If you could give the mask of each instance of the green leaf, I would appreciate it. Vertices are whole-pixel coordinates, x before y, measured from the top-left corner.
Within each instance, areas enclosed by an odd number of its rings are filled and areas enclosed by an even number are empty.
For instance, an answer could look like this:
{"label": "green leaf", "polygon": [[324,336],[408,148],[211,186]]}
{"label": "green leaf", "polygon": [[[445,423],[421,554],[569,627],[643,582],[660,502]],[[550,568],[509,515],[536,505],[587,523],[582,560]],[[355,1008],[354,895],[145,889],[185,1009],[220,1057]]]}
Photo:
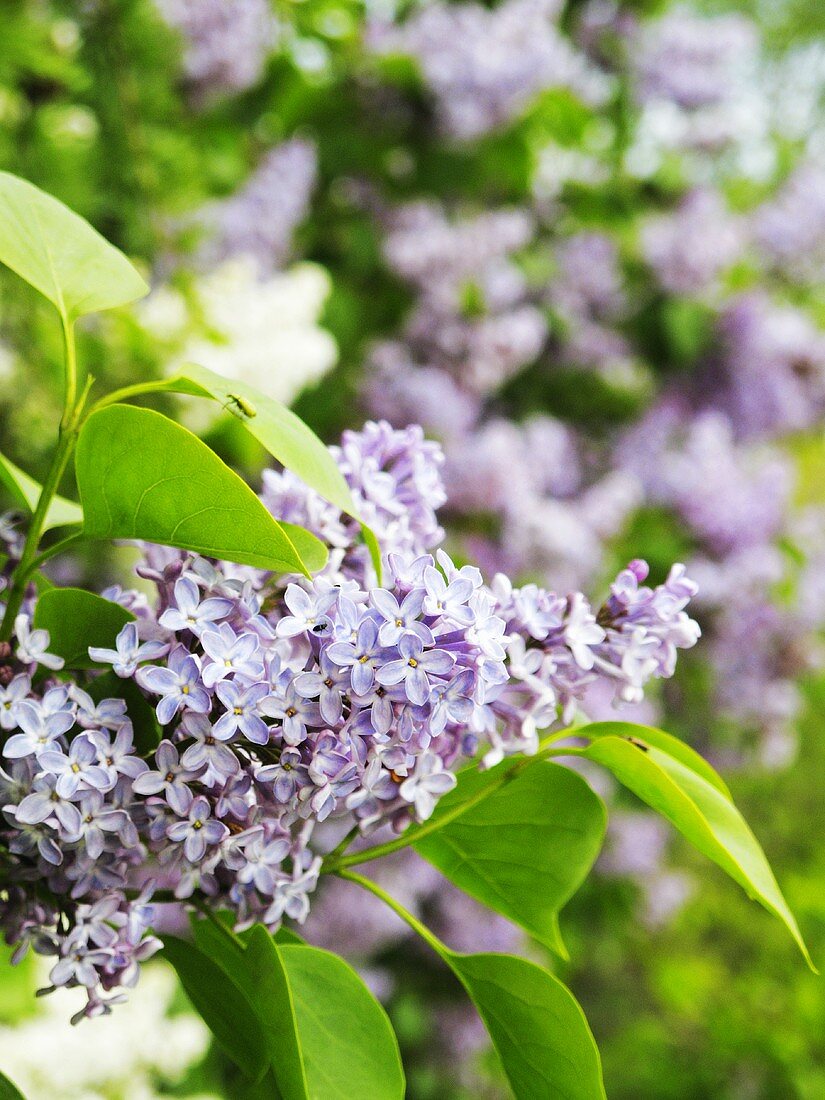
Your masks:
{"label": "green leaf", "polygon": [[76,450],[76,474],[85,517],[84,533],[94,539],[140,539],[278,572],[301,572],[307,575],[323,567],[328,557],[325,546],[309,532],[300,533],[300,553],[283,526],[276,522],[250,488],[204,444],[191,433],[160,414],[147,409],[118,405],[98,410],[89,417],[81,431]]}
{"label": "green leaf", "polygon": [[759,843],[731,801],[700,774],[657,747],[641,747],[627,740],[609,736],[592,743],[582,754],[606,767],[626,786],[645,802],[665,817],[698,849],[721,867],[753,897],[786,925],[811,968],[815,969],[795,920],[780,890]]}
{"label": "green leaf", "polygon": [[236,945],[210,921],[196,921],[192,924],[198,946],[234,977],[258,1013],[275,1078],[284,1100],[346,1100],[360,1095],[375,1100],[399,1100],[404,1094],[404,1079],[397,1042],[385,1012],[349,964],[332,953],[307,945],[293,934],[277,939],[259,924],[244,934],[245,948]]}
{"label": "green leaf", "polygon": [[5,1075],[0,1072],[0,1100],[25,1100],[22,1094],[16,1087]]}
{"label": "green leaf", "polygon": [[[281,948],[265,928],[259,925],[250,930],[247,947],[243,957],[246,977],[246,987],[258,1009],[265,1033],[271,1066],[280,1092],[288,1100],[308,1100],[311,1095],[303,1046],[303,1037],[300,1032],[293,991],[284,963]],[[320,1006],[320,998],[324,998],[323,1011],[327,1009],[324,987],[320,985],[315,992],[316,1003]]]}
{"label": "green leaf", "polygon": [[[0,453],[0,479],[21,508],[30,513],[35,512],[42,486]],[[45,531],[53,528],[83,523],[83,513],[80,505],[59,496],[55,496],[48,509],[43,529]]]}
{"label": "green leaf", "polygon": [[576,729],[574,735],[586,737],[591,740],[612,736],[630,739],[661,750],[701,776],[727,798],[732,801],[731,793],[721,777],[710,764],[683,741],[657,728],[622,722],[600,722],[587,724]]}
{"label": "green leaf", "polygon": [[0,172],[0,260],[52,302],[66,321],[70,322],[83,315],[119,306],[144,296],[149,288],[126,257],[99,234],[83,219],[59,201],[28,182],[6,172]]}
{"label": "green leaf", "polygon": [[310,1100],[350,1100],[354,1097],[368,1097],[372,1100],[401,1100],[406,1090],[397,1041],[386,1013],[350,965],[333,953],[310,946],[285,945],[278,947],[290,987]]}
{"label": "green leaf", "polygon": [[[361,522],[349,488],[329,450],[308,426],[286,406],[245,383],[229,379],[198,365],[187,364],[163,387],[170,391],[208,398],[220,402],[229,412],[233,413],[270,454],[295,474],[308,486],[348,515]],[[372,531],[362,523],[363,535],[371,554],[377,575],[381,577],[381,562],[380,549]]]}
{"label": "green leaf", "polygon": [[147,756],[154,752],[161,740],[161,733],[154,709],[133,680],[118,677],[112,670],[95,678],[85,689],[96,703],[105,698],[122,698],[126,704],[127,714],[133,725],[135,749],[140,756]]}
{"label": "green leaf", "polygon": [[113,648],[117,635],[125,624],[134,620],[135,616],[121,605],[81,589],[56,587],[42,593],[35,607],[34,626],[48,630],[50,637],[49,651],[63,657],[68,668],[100,668],[89,656],[88,647]]}
{"label": "green leaf", "polygon": [[164,936],[164,954],[176,971],[183,987],[193,1006],[213,1033],[217,1042],[226,1055],[248,1076],[255,1080],[262,1078],[269,1066],[266,1039],[256,1011],[243,991],[227,972],[197,947],[174,936]]}
{"label": "green leaf", "polygon": [[[600,850],[607,822],[603,803],[582,778],[570,769],[540,760],[519,772],[455,819],[413,844],[416,850],[437,867],[453,883],[485,905],[520,925],[552,950],[567,957],[558,927],[558,912],[581,885]],[[457,787],[440,801],[434,818],[451,813],[461,802],[474,799],[488,787],[497,770],[486,774],[475,769],[461,773]]]}
{"label": "green leaf", "polygon": [[518,957],[494,954],[463,955],[446,951],[443,956],[464,986],[483,1020],[517,1100],[561,1098],[565,1100],[596,1100],[605,1096],[599,1053],[587,1020],[576,999],[560,981],[540,966]]}

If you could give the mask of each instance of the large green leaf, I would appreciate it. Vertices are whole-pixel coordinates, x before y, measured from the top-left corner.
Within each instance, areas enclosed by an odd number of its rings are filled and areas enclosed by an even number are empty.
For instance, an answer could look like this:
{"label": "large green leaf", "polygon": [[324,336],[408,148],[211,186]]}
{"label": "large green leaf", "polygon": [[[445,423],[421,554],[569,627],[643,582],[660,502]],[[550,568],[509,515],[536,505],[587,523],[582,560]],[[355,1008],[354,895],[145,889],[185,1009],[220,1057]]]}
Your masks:
{"label": "large green leaf", "polygon": [[401,1100],[405,1091],[404,1077],[396,1038],[385,1012],[349,964],[334,954],[311,946],[282,945],[278,947],[290,987],[310,1099],[315,1100],[349,1100],[353,1097],[369,1097],[373,1100]]}
{"label": "large green leaf", "polygon": [[[251,929],[243,956],[245,988],[252,1002],[257,1008],[265,1035],[271,1067],[281,1094],[288,1100],[307,1100],[311,1095],[293,992],[280,949],[263,926],[256,926]],[[316,1001],[320,1001],[319,990],[315,990]]]}
{"label": "large green leaf", "polygon": [[173,936],[164,936],[164,954],[175,969],[187,995],[214,1035],[217,1042],[229,1058],[250,1078],[257,1081],[266,1073],[269,1063],[266,1039],[256,1010],[240,987],[227,972],[196,946]]}
{"label": "large green leaf", "polygon": [[63,657],[68,668],[86,668],[101,667],[91,660],[88,652],[89,646],[112,648],[117,635],[124,625],[136,617],[121,605],[81,589],[56,587],[43,592],[35,607],[34,626],[48,630],[50,637],[49,651]]}
{"label": "large green leaf", "polygon": [[258,1014],[275,1078],[283,1100],[348,1100],[352,1097],[368,1097],[372,1100],[399,1100],[404,1094],[404,1078],[397,1042],[385,1012],[349,964],[334,954],[287,938],[287,942],[278,942],[263,926],[256,926],[243,936],[245,947],[232,943],[230,937],[209,921],[197,921],[192,924],[197,945],[238,982]]}
{"label": "large green leaf", "polygon": [[[32,514],[37,506],[41,491],[41,485],[0,453],[0,479],[20,507]],[[47,510],[43,531],[62,526],[76,525],[83,522],[83,513],[80,505],[56,495]]]}
{"label": "large green leaf", "polygon": [[0,1100],[24,1100],[23,1094],[16,1087],[5,1075],[0,1072]]}
{"label": "large green leaf", "polygon": [[[580,886],[598,854],[605,834],[606,816],[602,802],[581,777],[569,769],[540,760],[521,771],[503,785],[490,787],[490,776],[475,769],[461,774],[456,788],[440,801],[434,818],[451,814],[463,801],[473,801],[468,811],[415,843],[414,847],[451,881],[484,904],[517,923],[557,953],[567,955],[558,928],[558,912]],[[474,800],[487,788],[492,792],[480,802]]]}
{"label": "large green leaf", "polygon": [[63,318],[70,322],[83,315],[122,305],[145,295],[149,288],[126,257],[108,242],[83,219],[59,201],[28,182],[6,172],[0,172],[0,260],[13,270],[54,304]]}
{"label": "large green leaf", "polygon": [[[307,425],[286,406],[245,383],[229,379],[198,365],[186,364],[160,388],[173,392],[188,394],[217,401],[234,414],[271,455],[299,477],[304,483],[342,511],[361,522],[349,488],[329,450]],[[363,534],[379,577],[381,572],[380,550],[373,532],[362,523]]]}
{"label": "large green leaf", "polygon": [[92,539],[139,539],[172,546],[272,571],[310,573],[323,567],[328,557],[325,546],[307,531],[300,534],[300,553],[286,529],[275,521],[249,487],[204,444],[191,433],[160,414],[147,409],[118,405],[98,410],[89,417],[81,431],[76,452],[77,480],[85,517],[84,532]]}
{"label": "large green leaf", "polygon": [[626,786],[645,802],[665,817],[697,848],[720,866],[754,898],[786,925],[809,964],[813,965],[795,920],[781,892],[759,843],[729,798],[690,767],[653,745],[638,744],[615,736],[608,736],[593,742],[582,754],[605,766]]}
{"label": "large green leaf", "polygon": [[443,956],[464,986],[483,1020],[517,1100],[557,1100],[598,1100],[605,1096],[599,1052],[584,1013],[575,998],[561,982],[542,967],[518,957],[494,954],[462,955],[446,951]]}
{"label": "large green leaf", "polygon": [[594,740],[612,736],[633,740],[639,743],[659,749],[701,776],[730,800],[731,796],[729,789],[721,777],[707,761],[681,740],[657,728],[629,723],[611,721],[587,724],[575,729],[575,735]]}

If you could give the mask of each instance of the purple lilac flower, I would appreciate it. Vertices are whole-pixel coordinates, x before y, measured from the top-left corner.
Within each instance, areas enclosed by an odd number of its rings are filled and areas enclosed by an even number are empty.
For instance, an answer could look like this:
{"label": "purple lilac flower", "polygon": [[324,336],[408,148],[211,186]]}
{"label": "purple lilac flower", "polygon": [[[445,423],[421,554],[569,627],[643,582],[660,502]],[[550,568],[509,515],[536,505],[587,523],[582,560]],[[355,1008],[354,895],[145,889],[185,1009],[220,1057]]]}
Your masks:
{"label": "purple lilac flower", "polygon": [[206,798],[199,796],[192,800],[187,812],[186,819],[174,823],[167,828],[167,837],[175,843],[184,842],[184,854],[189,863],[198,863],[203,859],[209,846],[219,844],[229,833],[227,826],[221,822],[211,817],[211,808]]}
{"label": "purple lilac flower", "polygon": [[73,739],[66,753],[50,750],[39,753],[37,758],[39,767],[47,773],[57,777],[55,790],[60,797],[70,799],[80,790],[106,790],[112,786],[109,774],[99,766],[97,749],[90,736],[83,734]]}
{"label": "purple lilac flower", "polygon": [[52,670],[63,669],[64,659],[56,655],[48,653],[48,647],[50,643],[50,636],[48,631],[43,629],[32,629],[29,618],[26,614],[19,614],[15,620],[14,632],[17,640],[16,655],[21,662],[28,665],[39,665]]}
{"label": "purple lilac flower", "polygon": [[168,725],[181,708],[199,714],[206,714],[210,708],[210,697],[200,678],[200,668],[197,661],[179,644],[169,655],[167,667],[155,666],[144,667],[138,670],[138,682],[151,692],[162,695],[156,708],[157,718],[161,725]]}
{"label": "purple lilac flower", "polygon": [[152,640],[140,643],[137,623],[131,622],[125,625],[117,635],[114,650],[102,647],[89,647],[89,655],[92,660],[101,663],[112,664],[114,673],[122,678],[132,678],[140,662],[154,660],[168,653],[168,644]]}
{"label": "purple lilac flower", "polygon": [[407,697],[413,704],[424,705],[429,701],[431,686],[430,676],[446,675],[452,668],[456,660],[448,651],[437,649],[424,650],[424,644],[418,636],[413,634],[405,634],[400,640],[397,648],[400,655],[398,659],[389,661],[377,670],[376,677],[379,683],[386,687],[403,683]]}
{"label": "purple lilac flower", "polygon": [[229,739],[237,730],[250,741],[262,746],[268,742],[270,734],[269,728],[263,720],[261,703],[270,696],[270,686],[265,683],[253,683],[244,689],[237,681],[223,681],[216,684],[215,691],[217,697],[226,709],[215,724],[215,736],[221,739]]}
{"label": "purple lilac flower", "polygon": [[60,711],[45,716],[40,707],[33,701],[21,701],[16,708],[17,727],[23,732],[11,735],[3,747],[3,754],[10,759],[16,759],[45,751],[74,725],[74,715],[69,711]]}
{"label": "purple lilac flower", "polygon": [[170,741],[164,739],[155,751],[156,770],[145,770],[133,780],[133,790],[140,795],[162,794],[175,812],[181,815],[187,813],[190,790],[188,784],[200,774],[200,769],[190,769],[183,766],[180,761],[178,751]]}
{"label": "purple lilac flower", "polygon": [[419,9],[400,27],[375,25],[372,30],[372,45],[376,51],[411,54],[419,60],[425,80],[435,95],[442,126],[461,140],[478,137],[518,116],[543,89],[566,87],[591,102],[599,102],[606,92],[606,80],[573,49],[555,25],[561,4],[556,0],[507,0],[492,10],[475,3],[447,4],[435,1]]}
{"label": "purple lilac flower", "polygon": [[165,20],[185,37],[184,66],[186,75],[199,99],[209,100],[221,94],[241,92],[256,83],[261,76],[267,56],[277,41],[278,24],[266,0],[156,0],[157,7]]}

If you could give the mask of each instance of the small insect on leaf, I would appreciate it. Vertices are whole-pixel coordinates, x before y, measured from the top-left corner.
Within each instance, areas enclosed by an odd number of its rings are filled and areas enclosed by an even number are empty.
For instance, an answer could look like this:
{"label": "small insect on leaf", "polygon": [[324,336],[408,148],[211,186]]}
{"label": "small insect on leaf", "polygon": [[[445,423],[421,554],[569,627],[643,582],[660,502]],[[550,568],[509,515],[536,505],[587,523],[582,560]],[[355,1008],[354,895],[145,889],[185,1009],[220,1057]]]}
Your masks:
{"label": "small insect on leaf", "polygon": [[257,414],[257,410],[253,404],[244,397],[234,394],[227,394],[227,402],[222,406],[241,420],[254,418]]}

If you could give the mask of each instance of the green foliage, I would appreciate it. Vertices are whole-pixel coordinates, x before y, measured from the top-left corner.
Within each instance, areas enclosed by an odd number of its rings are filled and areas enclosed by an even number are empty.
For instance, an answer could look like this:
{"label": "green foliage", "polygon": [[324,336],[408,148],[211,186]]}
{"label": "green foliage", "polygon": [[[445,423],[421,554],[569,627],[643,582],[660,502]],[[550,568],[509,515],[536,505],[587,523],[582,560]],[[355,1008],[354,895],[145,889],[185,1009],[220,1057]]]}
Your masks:
{"label": "green foliage", "polygon": [[76,453],[76,474],[85,517],[84,532],[90,539],[143,539],[270,570],[309,574],[325,565],[327,553],[322,543],[307,532],[280,524],[270,515],[249,487],[193,434],[156,412],[127,406],[113,406],[93,412],[81,430]]}
{"label": "green foliage", "polygon": [[538,1097],[564,1097],[570,1100],[595,1100],[605,1096],[598,1050],[581,1007],[562,983],[540,966],[518,957],[493,954],[462,955],[447,951],[444,957],[466,989],[485,1023],[516,1100],[534,1100]]}
{"label": "green foliage", "polygon": [[196,946],[170,935],[164,937],[164,953],[177,973],[190,1001],[209,1027],[224,1053],[252,1080],[260,1080],[267,1071],[269,1062],[264,1033],[256,1011],[239,984],[213,960]]}
{"label": "green foliage", "polygon": [[604,737],[620,737],[639,740],[648,746],[653,746],[672,757],[688,768],[695,772],[714,787],[730,801],[731,794],[723,779],[708,762],[683,741],[657,728],[621,722],[600,722],[586,724],[578,732],[591,740],[597,740]]}
{"label": "green foliage", "polygon": [[0,1071],[0,1100],[24,1100],[23,1096],[10,1080]]}
{"label": "green foliage", "polygon": [[34,627],[46,629],[50,635],[50,651],[64,658],[67,667],[81,669],[99,667],[89,656],[88,647],[113,648],[117,634],[127,622],[134,620],[134,615],[121,605],[81,589],[54,587],[43,593],[38,600],[35,610]]}
{"label": "green foliage", "polygon": [[468,769],[461,773],[457,787],[440,801],[433,818],[448,817],[464,802],[472,802],[471,808],[415,843],[415,849],[437,867],[453,883],[483,903],[521,926],[552,950],[566,957],[558,925],[558,912],[578,888],[592,866],[602,844],[606,822],[605,807],[583,779],[570,770],[548,762],[538,762],[518,772],[504,785],[496,784],[504,769],[513,770],[509,762],[488,773]]}
{"label": "green foliage", "polygon": [[[328,501],[355,519],[359,518],[349,487],[328,449],[308,426],[286,406],[245,383],[225,378],[203,367],[193,364],[182,367],[173,378],[154,388],[208,398],[219,402],[241,422],[272,456]],[[363,531],[379,577],[381,572],[380,550],[371,530],[364,524]]]}
{"label": "green foliage", "polygon": [[616,736],[604,736],[593,742],[582,755],[603,765],[640,798],[667,819],[701,851],[720,866],[754,898],[786,925],[809,965],[813,965],[795,919],[786,902],[757,840],[729,798],[691,767],[644,740],[644,727],[631,727],[642,735],[632,734],[633,741]]}
{"label": "green foliage", "polygon": [[[32,513],[36,507],[42,487],[0,453],[0,479],[12,496],[16,504],[28,513]],[[77,525],[83,522],[83,513],[79,505],[55,494],[49,506],[43,527],[44,532],[56,527]]]}
{"label": "green foliage", "polygon": [[148,287],[126,258],[84,220],[59,201],[26,181],[5,172],[0,172],[0,260],[13,270],[54,304],[63,319],[69,323],[84,315],[122,305],[148,294]]}
{"label": "green foliage", "polygon": [[[399,1100],[404,1094],[404,1079],[397,1043],[387,1015],[352,968],[337,955],[284,937],[274,938],[261,926],[256,926],[241,940],[219,930],[213,922],[199,921],[192,925],[200,954],[208,953],[223,972],[223,980],[212,971],[213,997],[229,981],[238,986],[258,1017],[261,1048],[284,1100],[346,1100],[354,1096],[368,1096],[377,1100]],[[260,1072],[246,1074],[258,1080],[268,1068],[254,1067]]]}

